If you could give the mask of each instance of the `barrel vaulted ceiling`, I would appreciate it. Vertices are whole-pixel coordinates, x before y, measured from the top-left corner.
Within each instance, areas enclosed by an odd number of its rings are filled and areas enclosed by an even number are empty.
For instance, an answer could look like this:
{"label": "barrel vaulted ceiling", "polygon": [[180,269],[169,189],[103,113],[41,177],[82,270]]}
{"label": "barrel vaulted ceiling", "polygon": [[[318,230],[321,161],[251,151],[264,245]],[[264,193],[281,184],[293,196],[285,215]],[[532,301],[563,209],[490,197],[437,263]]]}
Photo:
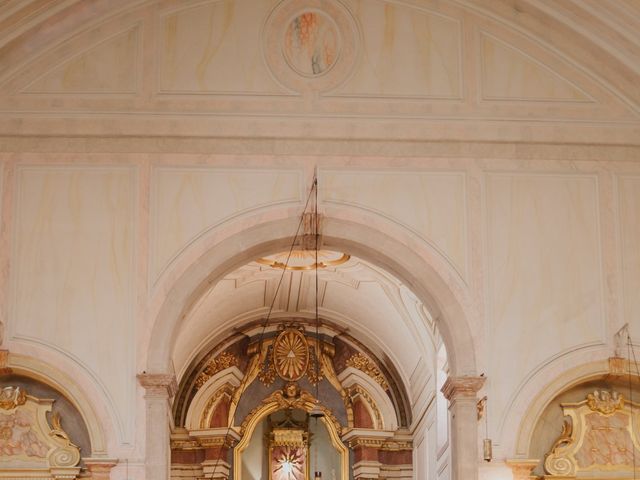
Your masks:
{"label": "barrel vaulted ceiling", "polygon": [[[382,361],[399,373],[400,379],[416,400],[429,381],[433,381],[433,369],[439,339],[432,319],[425,307],[406,286],[388,273],[356,257],[351,257],[345,264],[318,270],[319,316],[364,344]],[[286,271],[282,279],[282,283],[274,302],[274,295],[283,270],[251,262],[224,277],[197,301],[182,324],[173,353],[174,365],[179,377],[183,376],[193,361],[240,328],[252,322],[263,324],[273,302],[270,326],[285,320],[308,319],[313,324],[315,316],[315,277],[313,271]]]}
{"label": "barrel vaulted ceiling", "polygon": [[[635,0],[492,0],[412,0],[407,2],[375,0],[314,1],[190,0],[25,0],[1,2],[0,17],[0,126],[8,149],[23,136],[100,137],[348,138],[413,140],[530,141],[618,144],[638,144],[640,102],[640,5]],[[301,74],[281,57],[280,42],[294,13],[319,6],[335,22],[338,58],[334,68],[316,78]]]}

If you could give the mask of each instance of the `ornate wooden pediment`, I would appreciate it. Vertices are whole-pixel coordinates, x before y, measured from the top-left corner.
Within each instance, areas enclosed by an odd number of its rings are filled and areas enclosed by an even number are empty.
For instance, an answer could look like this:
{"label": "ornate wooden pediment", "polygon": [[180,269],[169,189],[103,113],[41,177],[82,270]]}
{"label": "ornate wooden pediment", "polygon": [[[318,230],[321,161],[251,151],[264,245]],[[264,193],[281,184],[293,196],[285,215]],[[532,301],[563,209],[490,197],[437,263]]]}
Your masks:
{"label": "ornate wooden pediment", "polygon": [[0,478],[74,479],[79,473],[80,452],[78,447],[72,443],[66,432],[62,429],[60,415],[52,414],[50,426],[47,415],[52,409],[53,400],[39,399],[29,395],[21,388],[9,386],[0,389]]}
{"label": "ornate wooden pediment", "polygon": [[[565,421],[562,433],[546,456],[544,466],[548,478],[580,479],[580,478],[617,480],[633,478],[634,458],[640,459],[640,405],[626,400],[620,393],[603,390],[597,390],[587,395],[584,402],[561,404],[564,413],[569,419]],[[636,461],[636,476],[640,471],[640,462]]]}

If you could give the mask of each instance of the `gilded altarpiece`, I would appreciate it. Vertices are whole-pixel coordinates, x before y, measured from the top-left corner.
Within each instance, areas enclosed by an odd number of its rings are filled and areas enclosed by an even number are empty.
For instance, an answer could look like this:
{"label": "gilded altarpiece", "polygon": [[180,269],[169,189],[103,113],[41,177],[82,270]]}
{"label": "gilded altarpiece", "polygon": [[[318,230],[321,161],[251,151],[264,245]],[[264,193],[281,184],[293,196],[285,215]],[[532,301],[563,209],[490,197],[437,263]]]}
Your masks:
{"label": "gilded altarpiece", "polygon": [[636,476],[640,475],[640,404],[628,401],[621,393],[598,390],[589,394],[583,402],[561,404],[565,416],[570,417],[565,422],[562,433],[545,458],[544,466],[546,474],[544,478],[607,480],[618,480],[634,478],[634,467]]}
{"label": "gilded altarpiece", "polygon": [[284,424],[273,428],[269,435],[269,468],[270,480],[309,480],[309,464],[308,460],[309,448],[309,434],[306,426],[298,425],[294,425],[289,416]]}

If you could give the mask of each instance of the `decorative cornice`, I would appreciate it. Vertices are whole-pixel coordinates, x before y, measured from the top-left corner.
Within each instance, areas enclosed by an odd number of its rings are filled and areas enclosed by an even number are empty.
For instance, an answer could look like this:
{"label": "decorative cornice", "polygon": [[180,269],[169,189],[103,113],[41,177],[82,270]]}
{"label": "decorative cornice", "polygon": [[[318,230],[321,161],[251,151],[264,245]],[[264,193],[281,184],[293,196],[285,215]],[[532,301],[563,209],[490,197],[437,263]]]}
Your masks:
{"label": "decorative cornice", "polygon": [[461,376],[463,377],[449,377],[443,386],[441,390],[445,397],[450,401],[459,398],[475,398],[477,393],[483,386],[487,378],[484,377]]}
{"label": "decorative cornice", "polygon": [[144,373],[136,375],[141,386],[147,391],[147,395],[156,396],[166,396],[169,398],[173,397],[177,391],[177,383],[175,375],[171,374],[155,374]]}
{"label": "decorative cornice", "polygon": [[389,431],[357,428],[359,429],[351,429],[342,435],[342,441],[348,445],[351,449],[357,446],[380,448],[392,439],[395,433]]}

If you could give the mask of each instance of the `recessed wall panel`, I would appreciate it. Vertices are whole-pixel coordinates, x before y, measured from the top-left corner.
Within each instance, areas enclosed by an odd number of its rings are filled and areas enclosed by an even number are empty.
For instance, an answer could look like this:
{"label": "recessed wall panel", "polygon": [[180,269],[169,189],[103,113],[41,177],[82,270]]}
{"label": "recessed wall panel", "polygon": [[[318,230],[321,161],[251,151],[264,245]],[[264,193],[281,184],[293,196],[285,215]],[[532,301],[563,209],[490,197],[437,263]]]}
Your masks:
{"label": "recessed wall panel", "polygon": [[488,269],[487,352],[501,352],[488,358],[493,396],[492,412],[505,412],[512,397],[526,378],[550,361],[574,350],[604,342],[606,320],[604,316],[598,209],[597,177],[573,175],[496,173],[486,176],[486,198]]}
{"label": "recessed wall panel", "polygon": [[66,166],[62,167],[24,166],[16,170],[15,222],[11,266],[12,288],[10,316],[10,332],[13,340],[31,342],[59,351],[84,367],[103,392],[112,410],[121,440],[130,442],[133,429],[135,375],[134,276],[135,198],[134,172],[132,168]]}
{"label": "recessed wall panel", "polygon": [[287,204],[292,204],[301,201],[301,172],[296,170],[286,170],[228,169],[208,167],[158,167],[153,174],[151,215],[152,223],[152,275],[155,280],[167,265],[174,259],[192,242],[208,230],[234,217],[264,208]]}

